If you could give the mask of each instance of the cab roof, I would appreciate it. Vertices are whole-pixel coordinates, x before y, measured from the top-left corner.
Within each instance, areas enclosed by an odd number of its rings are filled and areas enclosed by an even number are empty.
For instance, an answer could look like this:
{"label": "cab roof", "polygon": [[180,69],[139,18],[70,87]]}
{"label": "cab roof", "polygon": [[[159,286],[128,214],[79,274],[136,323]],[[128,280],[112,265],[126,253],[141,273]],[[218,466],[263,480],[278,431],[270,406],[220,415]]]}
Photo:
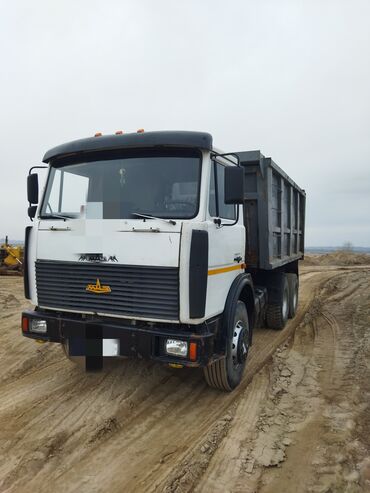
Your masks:
{"label": "cab roof", "polygon": [[212,136],[208,133],[204,132],[182,131],[156,131],[150,132],[119,134],[92,137],[77,140],[66,143],[53,148],[46,152],[43,158],[43,162],[48,163],[54,159],[63,157],[74,156],[85,153],[123,149],[147,148],[170,147],[195,148],[208,150],[212,150]]}

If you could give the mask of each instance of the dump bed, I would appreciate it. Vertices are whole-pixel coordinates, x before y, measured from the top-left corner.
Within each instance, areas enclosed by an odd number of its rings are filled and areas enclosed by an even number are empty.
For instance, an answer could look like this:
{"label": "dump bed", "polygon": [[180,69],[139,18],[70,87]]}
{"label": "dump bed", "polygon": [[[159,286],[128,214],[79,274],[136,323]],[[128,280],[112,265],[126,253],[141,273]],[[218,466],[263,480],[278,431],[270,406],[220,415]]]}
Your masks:
{"label": "dump bed", "polygon": [[245,189],[244,221],[246,228],[246,263],[248,268],[254,268],[270,270],[299,259],[303,258],[304,250],[305,192],[278,166],[269,158],[264,157],[260,151],[236,152],[240,159],[240,164],[244,169]]}

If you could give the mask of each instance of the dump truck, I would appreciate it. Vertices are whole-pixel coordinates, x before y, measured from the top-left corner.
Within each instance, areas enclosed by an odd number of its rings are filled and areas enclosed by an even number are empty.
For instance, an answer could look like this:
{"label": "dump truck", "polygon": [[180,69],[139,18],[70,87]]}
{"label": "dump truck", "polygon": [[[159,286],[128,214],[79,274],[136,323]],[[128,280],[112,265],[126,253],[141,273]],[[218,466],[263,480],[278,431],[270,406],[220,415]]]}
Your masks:
{"label": "dump truck", "polygon": [[22,312],[22,332],[25,337],[62,344],[69,359],[82,358],[87,371],[101,370],[105,358],[116,357],[150,358],[174,368],[201,367],[208,385],[230,392],[241,382],[255,326],[281,330],[297,311],[299,278],[298,263],[304,253],[305,192],[270,158],[266,158],[260,151],[223,152],[214,147],[210,133],[186,131],[137,132],[101,135],[65,143],[46,152],[43,160],[48,169],[46,184],[39,200],[38,174],[33,166],[28,177],[28,214],[33,223],[25,231],[24,280],[25,295],[36,308]]}

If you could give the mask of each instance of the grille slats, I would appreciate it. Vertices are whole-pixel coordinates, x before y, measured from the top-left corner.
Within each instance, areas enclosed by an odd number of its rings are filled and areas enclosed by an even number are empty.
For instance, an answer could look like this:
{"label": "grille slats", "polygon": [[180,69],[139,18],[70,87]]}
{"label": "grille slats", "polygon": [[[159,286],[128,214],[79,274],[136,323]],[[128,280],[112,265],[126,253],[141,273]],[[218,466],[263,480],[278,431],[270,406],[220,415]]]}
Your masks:
{"label": "grille slats", "polygon": [[[75,277],[74,275],[66,276],[58,276],[53,273],[47,275],[39,275],[39,279],[47,280],[49,282],[51,274],[55,281],[74,281],[76,276],[79,276],[84,273],[76,273]],[[168,287],[173,279],[169,278],[168,280],[164,280],[156,281],[152,279],[150,280],[145,280],[145,285],[149,287],[156,286],[161,286]],[[127,286],[134,285],[135,287],[139,285],[138,283],[139,279],[135,282],[120,283],[119,278],[114,278],[112,275],[111,280],[116,279],[121,287]],[[103,275],[98,275],[98,278],[105,276]],[[96,277],[95,280],[96,282]]]}
{"label": "grille slats", "polygon": [[[101,305],[114,305],[118,303],[122,306],[132,306],[137,305],[137,299],[134,298],[125,300],[125,302],[122,302],[122,298],[116,297],[114,298],[109,295],[103,295],[98,295],[105,298],[100,300]],[[88,300],[84,297],[78,296],[64,296],[64,302],[74,303],[79,302],[91,305],[95,304],[95,300]],[[158,304],[157,300],[149,299],[145,304],[146,307],[156,307]],[[48,299],[57,302],[59,301],[59,296],[55,294],[49,296]],[[173,305],[173,301],[169,302],[164,301],[160,306],[167,307],[165,306],[172,307]]]}
{"label": "grille slats", "polygon": [[[63,273],[55,272],[51,270],[49,273],[39,273],[40,278],[45,278],[50,279],[50,275],[56,276],[54,278],[66,279],[70,279],[74,280],[80,275],[84,275],[85,272],[78,271],[71,273]],[[142,279],[141,276],[131,277],[126,276],[124,281],[121,276],[116,274],[110,274],[110,279],[116,279],[123,285],[129,285],[132,283],[138,284],[136,283]],[[162,284],[166,285],[166,283],[172,280],[173,276],[160,275],[162,276],[157,280],[155,276],[147,277],[143,278],[148,283]],[[100,274],[104,275],[105,273]]]}
{"label": "grille slats", "polygon": [[[36,282],[39,306],[44,307],[92,312],[109,313],[118,315],[165,319],[178,319],[179,309],[179,290],[178,268],[168,267],[154,267],[83,263],[37,260],[36,265]],[[86,285],[95,283],[99,278],[101,285],[109,285],[112,293],[102,294],[97,294],[86,291]]]}
{"label": "grille slats", "polygon": [[[114,298],[118,296],[122,297],[123,296],[130,298],[133,297],[142,297],[146,299],[156,299],[163,300],[163,294],[166,293],[166,298],[171,299],[177,299],[177,295],[171,291],[167,290],[163,290],[159,293],[153,293],[153,291],[145,289],[135,290],[115,288],[114,292],[110,292],[110,298]],[[48,286],[50,287],[46,288],[39,287],[38,292],[40,294],[51,294],[56,293],[57,295],[61,292],[59,287]],[[78,295],[86,289],[86,285],[81,285],[69,289],[69,295]]]}

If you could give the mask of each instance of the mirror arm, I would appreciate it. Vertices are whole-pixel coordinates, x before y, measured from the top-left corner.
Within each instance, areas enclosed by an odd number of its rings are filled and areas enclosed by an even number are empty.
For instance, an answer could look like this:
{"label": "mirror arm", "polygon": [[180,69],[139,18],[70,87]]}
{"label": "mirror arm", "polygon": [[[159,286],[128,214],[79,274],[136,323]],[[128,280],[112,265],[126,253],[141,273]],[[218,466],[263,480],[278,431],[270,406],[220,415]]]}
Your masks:
{"label": "mirror arm", "polygon": [[[237,213],[235,221],[231,223],[222,223],[220,218],[219,220],[220,222],[219,224],[220,228],[222,226],[233,226],[237,224],[239,220],[239,216],[240,204],[235,204],[237,208]],[[216,223],[216,220],[215,221]]]}
{"label": "mirror arm", "polygon": [[[240,158],[238,154],[236,153],[230,152],[232,153],[219,153],[213,150],[212,149],[211,154],[213,160],[217,157],[222,157],[226,160],[235,165],[235,164],[238,166],[236,167],[241,167],[240,162]],[[236,159],[236,163],[230,159],[226,156],[232,156]]]}
{"label": "mirror arm", "polygon": [[27,174],[31,175],[33,170],[36,169],[44,169],[49,167],[47,166],[34,166],[29,169],[29,173]]}

